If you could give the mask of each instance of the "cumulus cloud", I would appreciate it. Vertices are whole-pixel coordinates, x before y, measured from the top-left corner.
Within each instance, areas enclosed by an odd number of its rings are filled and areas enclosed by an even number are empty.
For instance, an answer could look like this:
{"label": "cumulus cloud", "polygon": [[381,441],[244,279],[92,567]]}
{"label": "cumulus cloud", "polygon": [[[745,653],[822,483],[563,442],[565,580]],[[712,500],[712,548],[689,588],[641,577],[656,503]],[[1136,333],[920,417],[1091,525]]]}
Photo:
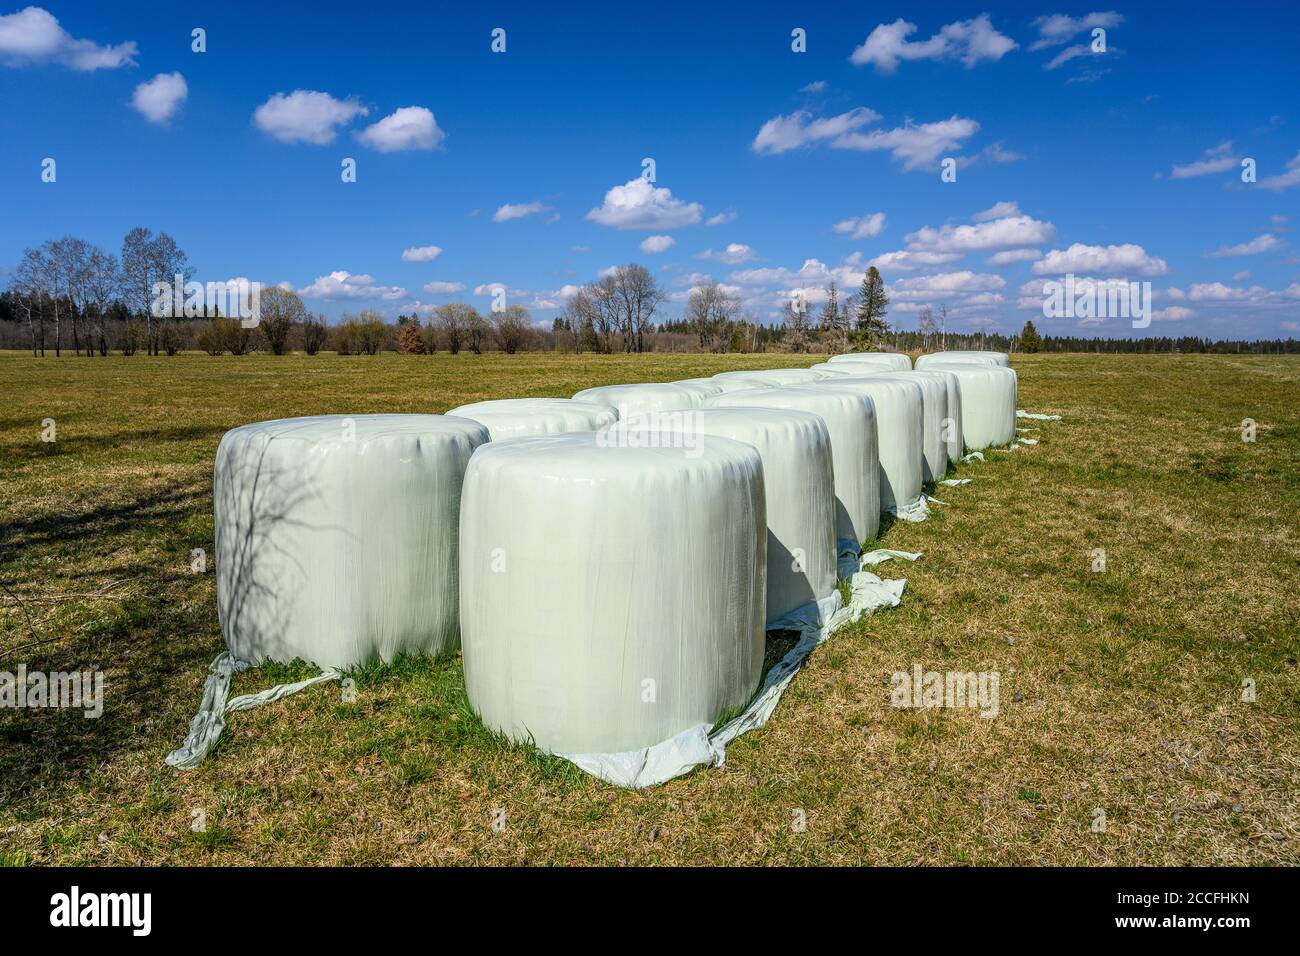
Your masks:
{"label": "cumulus cloud", "polygon": [[833,225],[834,232],[855,239],[871,238],[879,235],[885,227],[886,217],[883,212],[876,212],[866,216],[849,218]]}
{"label": "cumulus cloud", "polygon": [[1171,306],[1167,308],[1152,311],[1151,318],[1156,321],[1181,321],[1193,317],[1195,314],[1193,310],[1180,306]]}
{"label": "cumulus cloud", "polygon": [[57,18],[42,8],[30,6],[12,14],[0,15],[0,61],[11,66],[21,66],[51,62],[59,63],[72,69],[85,72],[134,65],[138,47],[133,40],[114,45],[100,45],[90,40],[74,38],[60,24]]}
{"label": "cumulus cloud", "polygon": [[687,203],[673,196],[670,189],[656,186],[640,176],[620,186],[614,186],[606,192],[602,205],[592,209],[586,214],[586,218],[600,224],[626,230],[669,230],[699,223],[704,208],[698,203]]}
{"label": "cumulus cloud", "polygon": [[720,213],[714,215],[705,220],[703,224],[706,227],[713,227],[734,221],[737,218],[737,214],[734,210]]}
{"label": "cumulus cloud", "polygon": [[1000,201],[989,208],[976,213],[971,218],[973,222],[980,223],[998,219],[1016,217],[1022,215],[1017,203],[1013,201]]}
{"label": "cumulus cloud", "polygon": [[494,222],[503,222],[540,213],[550,209],[539,201],[529,203],[505,204],[499,207],[492,217]]}
{"label": "cumulus cloud", "polygon": [[379,299],[390,301],[405,297],[407,293],[404,288],[378,285],[372,276],[364,274],[353,274],[340,270],[317,278],[313,283],[297,290],[299,294],[306,297],[333,301]]}
{"label": "cumulus cloud", "polygon": [[1264,253],[1279,248],[1282,244],[1281,240],[1269,233],[1264,233],[1247,242],[1234,245],[1223,246],[1205,255],[1213,258],[1246,256]]}
{"label": "cumulus cloud", "polygon": [[445,133],[438,125],[434,115],[428,108],[412,106],[400,108],[357,134],[358,141],[381,152],[390,152],[412,150],[431,150],[439,146],[446,137]]}
{"label": "cumulus cloud", "polygon": [[1053,223],[1037,220],[1030,216],[1022,214],[995,219],[988,219],[972,225],[946,225],[939,228],[925,227],[905,237],[910,249],[962,253],[986,251],[1004,248],[1036,245],[1051,241],[1055,235]]}
{"label": "cumulus cloud", "polygon": [[992,292],[1005,288],[1006,282],[1002,277],[992,273],[978,273],[968,270],[902,279],[890,284],[890,289],[900,293],[919,293],[932,294],[939,293]]}
{"label": "cumulus cloud", "polygon": [[1259,180],[1258,184],[1263,188],[1278,191],[1300,185],[1300,150],[1286,165],[1285,172],[1274,176]]}
{"label": "cumulus cloud", "polygon": [[1233,141],[1224,141],[1216,146],[1205,150],[1201,159],[1185,164],[1174,164],[1169,175],[1171,179],[1184,179],[1222,172],[1235,167],[1239,164],[1239,159],[1233,154]]}
{"label": "cumulus cloud", "polygon": [[986,13],[970,20],[955,22],[941,27],[938,33],[923,41],[912,41],[907,38],[917,31],[917,26],[900,18],[893,23],[877,25],[864,42],[852,52],[849,60],[855,65],[873,64],[881,74],[893,74],[901,61],[934,60],[958,60],[969,69],[984,61],[996,61],[1018,46],[1015,42],[995,29]]}
{"label": "cumulus cloud", "polygon": [[831,117],[816,118],[809,111],[799,110],[787,116],[779,115],[763,123],[750,148],[760,154],[778,154],[799,148],[833,140],[881,118],[880,114],[867,107],[859,107]]}
{"label": "cumulus cloud", "polygon": [[321,145],[329,144],[335,139],[339,128],[357,117],[368,115],[369,110],[354,99],[340,100],[322,91],[296,90],[291,93],[276,93],[254,111],[253,124],[272,137],[283,142],[305,142]]}
{"label": "cumulus cloud", "polygon": [[903,126],[888,130],[875,130],[866,133],[852,132],[837,137],[830,145],[834,148],[866,151],[885,150],[908,171],[931,165],[944,154],[958,149],[963,141],[974,135],[981,125],[975,120],[954,115],[947,120],[917,124],[909,120]]}
{"label": "cumulus cloud", "polygon": [[438,295],[459,293],[465,290],[466,286],[462,282],[448,281],[432,281],[423,286],[423,291],[429,294]]}
{"label": "cumulus cloud", "polygon": [[1135,244],[1096,246],[1076,243],[1064,250],[1052,250],[1032,267],[1036,274],[1094,273],[1157,276],[1166,274],[1169,268],[1164,260],[1147,254],[1142,246]]}
{"label": "cumulus cloud", "polygon": [[800,88],[799,93],[818,94],[824,92],[828,87],[827,81],[813,81]]}
{"label": "cumulus cloud", "polygon": [[186,82],[180,71],[166,74],[160,74],[136,87],[132,99],[132,106],[151,122],[160,124],[165,123],[175,114],[187,97],[188,91]]}
{"label": "cumulus cloud", "polygon": [[881,254],[871,259],[868,264],[884,272],[907,272],[944,265],[961,258],[961,254],[911,250],[900,250]]}
{"label": "cumulus cloud", "polygon": [[430,262],[436,259],[443,251],[441,247],[434,245],[428,245],[430,246],[410,247],[404,250],[401,255],[402,261],[409,262]]}
{"label": "cumulus cloud", "polygon": [[730,243],[724,249],[716,251],[712,249],[707,249],[696,257],[705,260],[714,260],[729,265],[735,265],[750,261],[758,257],[756,251],[748,245],[740,243]]}
{"label": "cumulus cloud", "polygon": [[663,252],[667,250],[673,246],[675,241],[671,236],[665,235],[652,235],[643,240],[640,244],[640,250],[648,254],[655,254]]}

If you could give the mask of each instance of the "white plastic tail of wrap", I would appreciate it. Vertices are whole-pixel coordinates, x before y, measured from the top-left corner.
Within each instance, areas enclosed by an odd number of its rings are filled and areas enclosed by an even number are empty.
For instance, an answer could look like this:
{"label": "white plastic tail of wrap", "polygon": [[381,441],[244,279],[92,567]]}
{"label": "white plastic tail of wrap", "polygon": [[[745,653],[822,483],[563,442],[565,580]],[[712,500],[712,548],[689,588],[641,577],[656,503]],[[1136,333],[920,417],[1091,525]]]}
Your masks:
{"label": "white plastic tail of wrap", "polygon": [[955,363],[985,365],[992,365],[1004,367],[1009,367],[1009,356],[1005,353],[990,351],[968,350],[953,350],[923,354],[918,357],[915,364],[917,369],[925,368],[933,363]]}
{"label": "white plastic tail of wrap", "polygon": [[749,387],[762,387],[812,384],[822,379],[822,376],[808,369],[796,368],[783,368],[779,369],[742,370],[722,372],[714,376],[715,380],[731,380],[743,383]]}
{"label": "white plastic tail of wrap", "polygon": [[958,462],[965,453],[965,448],[962,430],[962,405],[960,379],[955,373],[936,366],[907,373],[920,379],[929,378],[943,383],[947,392],[947,404],[949,424],[943,429],[943,434],[946,438],[946,455],[949,462]]}
{"label": "white plastic tail of wrap", "polygon": [[789,409],[810,412],[822,418],[830,436],[835,497],[837,547],[843,557],[857,558],[862,542],[875,538],[880,529],[880,487],[875,408],[870,398],[860,392],[840,389],[830,383],[813,386],[791,386],[755,389],[729,393],[706,400],[705,407],[751,407]]}
{"label": "white plastic tail of wrap", "polygon": [[1013,369],[997,366],[962,363],[936,363],[930,368],[952,372],[960,378],[961,388],[963,438],[967,450],[978,451],[989,447],[1006,445],[1015,439],[1017,392],[1017,375]]}
{"label": "white plastic tail of wrap", "polygon": [[618,420],[618,410],[606,404],[557,398],[522,398],[484,401],[459,406],[448,411],[447,415],[473,420],[486,427],[492,440],[581,431],[594,431]]}
{"label": "white plastic tail of wrap", "polygon": [[745,706],[759,681],[764,655],[766,532],[762,464],[754,447],[714,436],[695,436],[690,447],[618,447],[613,435],[572,434],[489,443],[476,452],[466,472],[461,515],[461,610],[465,680],[470,701],[487,726],[553,754],[620,753],[650,747]]}
{"label": "white plastic tail of wrap", "polygon": [[878,438],[878,458],[880,470],[880,505],[883,512],[896,512],[916,508],[921,502],[923,483],[924,414],[921,386],[894,373],[885,373],[878,375],[837,379],[823,387],[850,390],[869,396],[874,404]]}
{"label": "white plastic tail of wrap", "polygon": [[910,357],[903,353],[875,352],[852,352],[830,356],[827,364],[855,363],[875,365],[878,371],[891,370],[909,370],[913,367]]}
{"label": "white plastic tail of wrap", "polygon": [[649,412],[678,410],[700,406],[703,399],[699,390],[668,383],[646,383],[603,386],[582,390],[571,397],[576,400],[603,404],[616,408],[622,419]]}
{"label": "white plastic tail of wrap", "polygon": [[345,667],[378,659],[389,661],[402,652],[437,654],[458,647],[457,548],[461,483],[471,453],[488,440],[487,429],[472,421],[433,415],[361,415],[291,419],[250,424],[227,432],[218,448],[214,473],[216,585],[220,622],[227,646],[236,658],[251,662],[304,660],[325,667]]}
{"label": "white plastic tail of wrap", "polygon": [[694,435],[710,435],[733,439],[754,446],[762,460],[767,507],[767,621],[771,623],[812,602],[828,597],[835,590],[837,570],[834,485],[830,435],[822,418],[812,413],[787,409],[747,407],[708,407],[672,415],[643,416],[622,421],[607,430],[621,442],[653,427],[680,432],[687,441]]}
{"label": "white plastic tail of wrap", "polygon": [[946,475],[949,461],[947,436],[960,436],[959,425],[952,417],[949,408],[948,375],[912,371],[891,373],[919,385],[922,393],[923,413],[923,480],[932,483],[942,480]]}

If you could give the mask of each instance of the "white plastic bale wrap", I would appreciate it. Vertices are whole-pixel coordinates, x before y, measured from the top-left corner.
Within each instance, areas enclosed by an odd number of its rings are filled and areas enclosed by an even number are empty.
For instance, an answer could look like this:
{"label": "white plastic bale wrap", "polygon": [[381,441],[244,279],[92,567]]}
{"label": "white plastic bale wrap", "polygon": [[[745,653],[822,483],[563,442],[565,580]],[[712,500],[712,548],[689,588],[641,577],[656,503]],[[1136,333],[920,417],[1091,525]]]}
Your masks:
{"label": "white plastic bale wrap", "polygon": [[731,380],[743,383],[749,387],[762,387],[812,384],[822,379],[822,376],[808,369],[796,368],[741,370],[722,372],[714,376],[715,380]]}
{"label": "white plastic bale wrap", "polygon": [[746,705],[758,682],[763,664],[766,526],[762,464],[754,447],[723,438],[699,436],[693,448],[629,448],[598,444],[599,435],[575,434],[489,443],[477,452],[467,468],[461,514],[461,610],[465,680],[470,701],[487,726],[553,754],[615,754],[650,747]]}
{"label": "white plastic bale wrap", "polygon": [[1009,367],[1009,356],[1005,353],[989,351],[968,350],[970,351],[954,350],[923,354],[917,357],[916,364],[917,369],[924,368],[934,363],[955,363],[985,365],[992,365],[1004,367]]}
{"label": "white plastic bale wrap", "polygon": [[431,415],[362,415],[288,419],[245,425],[224,434],[218,449],[214,472],[216,590],[222,633],[233,657],[247,662],[304,660],[325,667],[346,667],[378,659],[389,661],[402,652],[438,654],[458,647],[458,520],[463,474],[473,451],[488,441],[487,428],[470,420]]}
{"label": "white plastic bale wrap", "polygon": [[962,428],[961,397],[960,380],[956,373],[934,366],[929,368],[908,373],[898,373],[914,375],[919,379],[930,378],[943,383],[947,391],[947,402],[948,416],[951,420],[951,427],[946,430],[947,439],[946,444],[948,461],[953,462],[957,461],[964,455],[964,442]]}
{"label": "white plastic bale wrap", "polygon": [[656,411],[666,411],[698,407],[703,400],[698,390],[669,383],[645,383],[604,386],[582,390],[571,397],[576,400],[603,404],[616,408],[621,419]]}
{"label": "white plastic bale wrap", "polygon": [[949,461],[948,446],[944,435],[960,436],[959,425],[950,418],[948,383],[945,375],[912,371],[899,371],[891,374],[905,380],[914,382],[921,387],[923,411],[923,477],[926,482],[937,482],[946,476]]}
{"label": "white plastic bale wrap", "polygon": [[594,431],[618,420],[618,410],[606,404],[557,398],[521,398],[483,401],[459,406],[448,411],[447,415],[473,420],[487,427],[491,440],[580,431]]}
{"label": "white plastic bale wrap", "polygon": [[[837,560],[834,487],[830,436],[822,417],[809,412],[786,409],[747,407],[708,407],[655,417],[654,426],[663,431],[675,431],[689,441],[698,435],[711,435],[740,441],[755,447],[762,461],[767,509],[767,622],[774,622],[800,607],[829,596],[836,586]],[[617,423],[608,432],[634,439],[653,425],[645,417]]]}
{"label": "white plastic bale wrap", "polygon": [[960,381],[963,441],[967,450],[976,451],[993,446],[1006,445],[1014,440],[1017,402],[1017,375],[1013,369],[997,366],[966,363],[934,363],[927,368],[949,371],[957,375]]}
{"label": "white plastic bale wrap", "polygon": [[880,370],[909,370],[913,367],[910,357],[903,353],[871,352],[851,352],[831,356],[826,364],[857,363],[878,366]]}
{"label": "white plastic bale wrap", "polygon": [[883,512],[914,506],[920,499],[923,485],[924,418],[921,386],[894,373],[883,373],[879,375],[838,379],[824,387],[853,390],[869,396],[874,404],[878,438],[878,456],[880,475],[880,505]]}
{"label": "white plastic bale wrap", "polygon": [[810,371],[818,373],[824,381],[836,378],[863,374],[860,370],[856,370],[847,363],[819,363],[810,367]]}
{"label": "white plastic bale wrap", "polygon": [[786,409],[810,412],[822,418],[830,435],[834,484],[837,546],[841,553],[851,552],[856,555],[864,541],[875,538],[879,531],[881,507],[875,408],[870,398],[860,392],[840,389],[830,383],[813,386],[790,386],[755,389],[729,393],[706,400],[705,407],[752,407]]}

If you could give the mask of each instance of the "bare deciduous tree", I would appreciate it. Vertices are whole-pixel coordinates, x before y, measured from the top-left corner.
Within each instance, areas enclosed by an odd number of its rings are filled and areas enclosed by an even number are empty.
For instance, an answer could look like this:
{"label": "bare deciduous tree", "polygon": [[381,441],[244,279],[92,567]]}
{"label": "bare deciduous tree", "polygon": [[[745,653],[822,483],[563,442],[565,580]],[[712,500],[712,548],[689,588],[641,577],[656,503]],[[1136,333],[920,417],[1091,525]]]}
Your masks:
{"label": "bare deciduous tree", "polygon": [[526,342],[532,327],[531,317],[527,309],[519,305],[511,305],[492,316],[495,335],[500,349],[507,354],[515,354]]}
{"label": "bare deciduous tree", "polygon": [[692,290],[687,303],[686,318],[698,335],[701,348],[713,352],[725,352],[729,345],[731,336],[740,308],[739,300],[716,281],[709,280]]}
{"label": "bare deciduous tree", "polygon": [[307,313],[301,298],[293,291],[275,286],[262,290],[260,298],[260,318],[259,327],[273,355],[283,355],[286,350],[290,334],[294,326],[305,321]]}

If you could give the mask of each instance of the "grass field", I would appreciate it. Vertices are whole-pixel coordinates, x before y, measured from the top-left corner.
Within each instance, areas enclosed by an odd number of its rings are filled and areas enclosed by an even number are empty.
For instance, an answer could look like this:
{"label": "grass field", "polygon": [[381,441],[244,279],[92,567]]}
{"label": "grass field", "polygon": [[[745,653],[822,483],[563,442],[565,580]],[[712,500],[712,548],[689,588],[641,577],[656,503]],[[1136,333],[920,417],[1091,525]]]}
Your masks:
{"label": "grass field", "polygon": [[[679,378],[739,367],[810,364],[796,356],[486,356],[46,358],[4,352],[0,365],[0,670],[103,669],[108,684],[102,720],[73,711],[0,710],[0,860],[20,864],[547,864],[1300,864],[1300,689],[1298,685],[1300,441],[1300,361],[1293,357],[1066,355],[1016,357],[1022,408],[1064,414],[1062,422],[1029,423],[1040,442],[960,469],[975,483],[939,494],[948,503],[923,525],[895,524],[881,535],[885,546],[926,552],[919,563],[882,572],[910,579],[903,604],[839,634],[816,652],[767,727],[732,745],[725,764],[644,792],[623,792],[487,733],[465,705],[459,659],[397,662],[358,673],[355,704],[329,684],[260,710],[235,715],[214,757],[186,774],[162,764],[194,714],[207,664],[220,648],[212,573],[190,573],[191,549],[212,550],[211,467],[221,433],[251,420],[323,413],[438,412],[471,399],[569,394],[590,385]],[[969,710],[902,710],[889,707],[889,675],[920,663],[925,669],[1001,672],[1001,713],[990,721]],[[276,665],[237,678],[237,694],[311,671]],[[1242,419],[1258,421],[1257,442],[1242,442]],[[44,418],[56,420],[57,441],[39,440]],[[1107,571],[1091,571],[1094,548],[1106,549]],[[1243,701],[1243,679],[1255,681],[1256,701]]]}

